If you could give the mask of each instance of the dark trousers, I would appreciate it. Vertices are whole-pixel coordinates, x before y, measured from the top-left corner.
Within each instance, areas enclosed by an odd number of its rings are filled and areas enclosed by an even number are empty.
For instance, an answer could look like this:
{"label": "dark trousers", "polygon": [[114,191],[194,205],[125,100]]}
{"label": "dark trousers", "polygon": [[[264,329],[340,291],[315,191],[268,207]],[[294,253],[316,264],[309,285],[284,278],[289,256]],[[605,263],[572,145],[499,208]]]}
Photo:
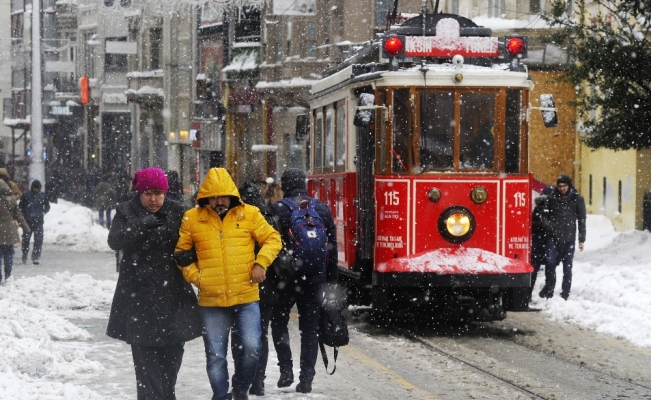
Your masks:
{"label": "dark trousers", "polygon": [[22,238],[22,252],[23,258],[26,258],[29,251],[30,240],[32,233],[34,236],[34,242],[32,254],[32,260],[36,261],[40,260],[44,234],[43,227],[44,224],[43,221],[38,222],[27,220],[27,222],[31,230],[31,233],[23,233]]}
{"label": "dark trousers", "polygon": [[4,262],[4,275],[5,279],[11,276],[12,269],[13,263],[13,258],[14,250],[13,245],[0,245],[0,262]]}
{"label": "dark trousers", "polygon": [[261,349],[260,356],[256,373],[256,380],[262,380],[266,377],[265,373],[268,360],[269,347],[268,338],[268,332],[274,306],[277,302],[278,297],[275,291],[275,283],[271,278],[268,282],[263,282],[260,291],[260,298],[261,328]]}
{"label": "dark trousers", "polygon": [[177,376],[181,366],[184,349],[184,343],[175,345],[156,347],[132,345],[132,351],[137,383],[137,400],[176,400],[175,387]]}
{"label": "dark trousers", "polygon": [[271,320],[272,335],[279,362],[281,372],[293,370],[293,364],[288,327],[289,318],[292,307],[296,304],[299,316],[299,330],[301,335],[300,380],[305,381],[312,381],[315,375],[315,369],[318,353],[319,312],[323,299],[323,290],[324,284],[320,282],[312,282],[300,278],[285,286],[279,293],[278,303],[273,308]]}
{"label": "dark trousers", "polygon": [[534,288],[537,278],[539,272],[542,265],[546,264],[546,246],[545,239],[538,239],[532,239],[531,253],[532,251],[531,264],[534,270],[531,276],[530,302]]}
{"label": "dark trousers", "polygon": [[548,239],[546,245],[546,252],[547,264],[545,267],[545,274],[546,280],[545,285],[553,291],[556,283],[556,268],[562,261],[563,265],[562,295],[569,295],[571,287],[572,277],[573,258],[575,250],[575,242],[556,243],[553,239]]}

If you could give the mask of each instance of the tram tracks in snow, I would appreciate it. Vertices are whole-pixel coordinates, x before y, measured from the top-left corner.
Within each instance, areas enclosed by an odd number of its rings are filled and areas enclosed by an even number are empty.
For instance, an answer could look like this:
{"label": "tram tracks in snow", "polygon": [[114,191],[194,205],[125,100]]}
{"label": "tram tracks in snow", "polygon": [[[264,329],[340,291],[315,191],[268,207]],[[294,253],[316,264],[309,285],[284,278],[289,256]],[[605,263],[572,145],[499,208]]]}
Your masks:
{"label": "tram tracks in snow", "polygon": [[427,337],[403,328],[391,328],[394,332],[413,342],[417,343],[429,350],[465,366],[506,386],[516,390],[532,399],[551,400],[562,398],[579,399],[651,399],[651,386],[625,379],[589,366],[584,363],[573,361],[518,342],[512,339],[503,337],[493,338],[460,335],[454,338],[445,336]]}

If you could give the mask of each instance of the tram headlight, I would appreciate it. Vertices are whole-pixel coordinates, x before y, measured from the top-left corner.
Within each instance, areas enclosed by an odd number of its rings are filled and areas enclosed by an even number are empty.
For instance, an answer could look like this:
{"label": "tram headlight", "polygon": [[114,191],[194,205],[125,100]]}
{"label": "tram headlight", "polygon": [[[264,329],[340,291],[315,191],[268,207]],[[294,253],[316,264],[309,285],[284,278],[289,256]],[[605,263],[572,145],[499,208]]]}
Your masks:
{"label": "tram headlight", "polygon": [[462,243],[468,240],[473,234],[476,226],[476,222],[474,216],[467,208],[459,206],[455,206],[447,209],[440,215],[438,222],[438,229],[440,234],[447,240],[453,243]]}

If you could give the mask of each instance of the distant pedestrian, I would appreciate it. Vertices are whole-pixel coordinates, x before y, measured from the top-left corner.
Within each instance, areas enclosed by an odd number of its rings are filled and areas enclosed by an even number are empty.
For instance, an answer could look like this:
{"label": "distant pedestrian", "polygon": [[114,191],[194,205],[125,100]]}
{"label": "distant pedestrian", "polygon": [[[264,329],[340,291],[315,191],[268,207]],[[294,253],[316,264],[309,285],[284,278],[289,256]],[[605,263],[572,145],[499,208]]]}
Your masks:
{"label": "distant pedestrian", "polygon": [[5,168],[0,168],[0,179],[2,180],[9,186],[16,201],[19,201],[20,197],[21,197],[22,193],[18,185],[10,178],[9,171]]}
{"label": "distant pedestrian", "polygon": [[549,228],[547,225],[547,221],[542,217],[546,206],[547,197],[553,192],[554,188],[553,186],[546,186],[543,190],[541,195],[535,199],[535,206],[532,213],[532,233],[531,256],[531,263],[534,269],[531,279],[531,284],[529,300],[531,301],[532,294],[539,271],[542,265],[546,264],[546,242],[549,235]]}
{"label": "distant pedestrian", "polygon": [[[311,265],[310,270],[284,282],[283,288],[279,289],[278,302],[273,309],[271,321],[272,335],[280,369],[280,377],[277,387],[289,387],[294,381],[292,356],[288,326],[290,311],[295,304],[299,315],[299,328],[301,337],[300,370],[299,383],[296,387],[297,392],[309,394],[312,390],[312,383],[316,373],[315,368],[318,352],[319,313],[324,296],[324,290],[335,290],[338,280],[338,258],[336,232],[336,227],[329,206],[315,199],[314,208],[323,223],[327,240],[322,250],[323,262],[319,265]],[[296,168],[286,169],[281,178],[281,187],[285,196],[271,207],[278,220],[283,241],[287,245],[293,241],[291,234],[293,208],[287,204],[299,205],[312,203],[312,199],[307,193],[305,172]],[[303,268],[310,260],[300,260]],[[314,232],[307,232],[312,235],[319,236]]]}
{"label": "distant pedestrian", "polygon": [[5,283],[10,281],[13,266],[14,244],[18,243],[19,239],[16,224],[16,220],[24,231],[22,232],[29,232],[30,228],[24,218],[20,210],[9,186],[4,181],[0,180],[0,263],[4,263],[4,279]]}
{"label": "distant pedestrian", "polygon": [[571,177],[562,174],[557,180],[557,187],[547,199],[545,211],[543,218],[547,219],[550,231],[546,243],[546,257],[545,274],[546,280],[545,285],[538,295],[543,298],[553,298],[556,281],[556,267],[563,261],[563,276],[561,297],[566,300],[569,298],[571,288],[573,259],[575,250],[577,224],[579,235],[578,239],[579,245],[579,250],[583,251],[586,238],[586,212],[584,198],[573,188]]}
{"label": "distant pedestrian", "polygon": [[175,386],[183,355],[184,343],[200,336],[202,331],[196,295],[174,263],[173,253],[178,238],[183,209],[178,203],[164,199],[168,184],[163,171],[157,168],[148,168],[136,172],[133,183],[138,195],[119,205],[108,236],[108,244],[114,250],[123,250],[124,254],[113,300],[107,330],[107,336],[124,341],[131,346],[136,376],[138,400],[152,399],[175,400]]}
{"label": "distant pedestrian", "polygon": [[167,176],[169,187],[168,193],[167,197],[172,200],[182,203],[183,189],[180,180],[178,172],[171,170],[167,172]]}
{"label": "distant pedestrian", "polygon": [[270,206],[283,198],[283,193],[281,189],[280,185],[274,182],[266,184],[264,195],[265,193],[265,199],[266,203]]}
{"label": "distant pedestrian", "polygon": [[95,207],[98,211],[99,215],[99,224],[110,229],[111,225],[111,216],[112,210],[117,206],[117,196],[114,187],[108,182],[109,178],[108,176],[102,176],[101,181],[93,190],[93,200]]}
{"label": "distant pedestrian", "polygon": [[45,193],[41,191],[42,186],[40,180],[34,180],[31,185],[30,190],[26,192],[21,196],[19,206],[24,217],[30,227],[31,232],[23,232],[22,241],[22,262],[26,264],[28,257],[30,243],[32,232],[34,236],[34,243],[31,256],[33,264],[38,265],[40,261],[44,234],[44,215],[50,211],[50,204]]}

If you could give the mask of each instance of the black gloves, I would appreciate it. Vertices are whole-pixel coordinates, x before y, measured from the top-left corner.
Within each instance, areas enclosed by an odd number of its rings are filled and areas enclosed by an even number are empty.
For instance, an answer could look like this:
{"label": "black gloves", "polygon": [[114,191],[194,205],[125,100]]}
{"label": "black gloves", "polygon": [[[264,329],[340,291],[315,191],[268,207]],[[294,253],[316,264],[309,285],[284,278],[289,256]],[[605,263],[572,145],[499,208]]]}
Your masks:
{"label": "black gloves", "polygon": [[165,221],[164,222],[164,218],[160,215],[156,214],[149,214],[141,218],[141,222],[144,224],[147,229],[151,229],[159,227],[163,225]]}
{"label": "black gloves", "polygon": [[175,253],[174,256],[175,260],[180,267],[185,267],[198,261],[196,253],[194,246],[192,249],[185,251],[180,251]]}

